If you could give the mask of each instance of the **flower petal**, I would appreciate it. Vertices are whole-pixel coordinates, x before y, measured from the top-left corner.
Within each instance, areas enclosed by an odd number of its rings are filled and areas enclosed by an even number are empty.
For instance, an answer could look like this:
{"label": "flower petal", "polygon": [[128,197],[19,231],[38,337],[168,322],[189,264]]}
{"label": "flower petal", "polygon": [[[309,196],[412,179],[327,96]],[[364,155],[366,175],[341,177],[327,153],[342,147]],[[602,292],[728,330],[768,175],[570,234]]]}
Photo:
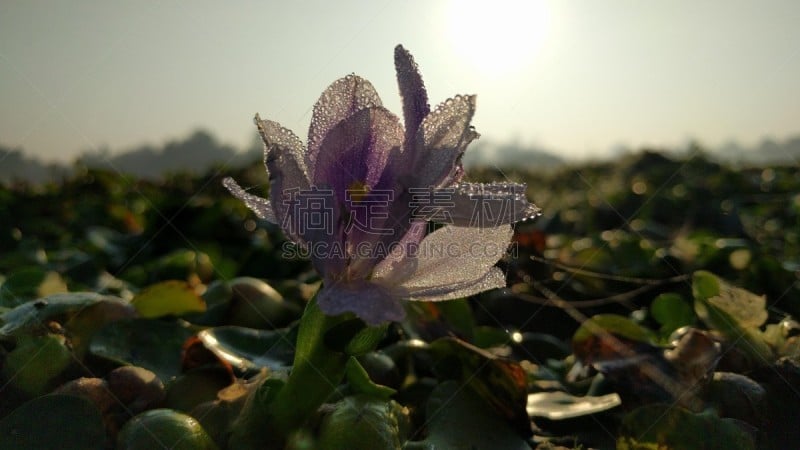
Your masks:
{"label": "flower petal", "polygon": [[326,280],[317,297],[317,301],[320,308],[326,315],[336,315],[348,312],[353,312],[360,318],[370,325],[377,325],[386,321],[399,321],[405,317],[405,312],[402,304],[395,293],[386,288],[375,283],[363,281],[346,284],[342,283],[330,282]]}
{"label": "flower petal", "polygon": [[507,287],[507,283],[505,275],[501,269],[492,266],[486,274],[476,280],[468,281],[448,286],[436,286],[424,288],[418,288],[411,292],[409,300],[416,301],[440,301],[461,298],[477,294],[489,290]]}
{"label": "flower petal", "polygon": [[381,283],[392,285],[398,284],[403,280],[408,279],[415,272],[417,265],[417,259],[409,254],[415,252],[424,237],[427,230],[427,222],[418,221],[412,223],[409,229],[403,237],[392,250],[388,256],[376,265],[372,273],[372,278],[381,280]]}
{"label": "flower petal", "polygon": [[416,136],[414,161],[412,174],[416,186],[423,187],[439,187],[448,185],[457,180],[461,171],[461,159],[468,144],[480,135],[474,130],[470,123],[475,111],[475,96],[457,96],[442,103],[424,119]]}
{"label": "flower petal", "polygon": [[413,274],[399,285],[410,292],[413,298],[416,293],[424,293],[436,292],[440,295],[445,292],[469,286],[484,278],[490,270],[505,254],[511,241],[512,231],[509,225],[485,229],[445,226],[428,235],[420,244],[416,256],[417,266]]}
{"label": "flower petal", "polygon": [[357,251],[358,257],[354,258],[350,267],[350,276],[367,276],[373,268],[385,255],[388,243],[399,241],[409,227],[409,220],[404,217],[400,220],[396,211],[399,191],[395,172],[402,169],[389,162],[397,161],[395,154],[402,152],[403,130],[397,117],[380,106],[361,110],[341,122],[329,131],[321,146],[313,178],[315,184],[331,188],[335,194],[336,207],[341,213],[339,228],[346,231],[346,243],[344,247],[351,253]]}
{"label": "flower petal", "polygon": [[251,209],[260,219],[266,220],[272,223],[278,223],[271,205],[270,201],[261,197],[249,194],[243,189],[230,177],[226,177],[223,181],[223,185],[236,197],[243,201],[247,207]]}
{"label": "flower petal", "polygon": [[265,160],[270,180],[270,202],[277,222],[288,236],[296,242],[301,243],[305,241],[301,227],[298,226],[297,219],[294,215],[294,201],[291,197],[309,189],[310,185],[304,158],[304,149],[301,141],[289,130],[280,126],[277,122],[262,120],[256,114],[255,121],[259,132],[265,144]]}
{"label": "flower petal", "polygon": [[393,181],[387,179],[387,170],[391,171],[397,168],[387,166],[391,152],[401,152],[403,131],[398,118],[382,107],[371,107],[357,112],[340,122],[327,133],[321,145],[312,177],[313,182],[318,185],[327,185],[333,188],[344,204],[347,190],[353,188],[355,182],[366,187],[371,191],[383,187],[389,188]]}
{"label": "flower petal", "polygon": [[459,183],[452,186],[436,189],[431,194],[432,198],[438,198],[439,203],[438,208],[428,208],[427,215],[419,218],[457,226],[487,228],[496,227],[500,225],[509,224],[538,217],[541,213],[541,209],[526,199],[526,185],[521,183],[501,182],[503,183]]}
{"label": "flower petal", "polygon": [[403,111],[405,131],[405,147],[409,149],[413,145],[417,130],[423,120],[430,112],[426,90],[420,73],[413,57],[401,44],[395,48],[395,65],[400,93],[403,103]]}
{"label": "flower petal", "polygon": [[[254,120],[260,135],[265,145],[264,154],[264,163],[269,174],[279,165],[285,175],[291,175],[298,183],[308,187],[308,173],[304,158],[305,150],[302,142],[292,131],[285,128],[275,121],[262,120],[257,113]],[[274,176],[270,176],[271,181]]]}
{"label": "flower petal", "polygon": [[306,163],[309,169],[309,173],[314,173],[318,154],[321,146],[326,136],[332,128],[355,113],[365,108],[383,106],[376,91],[370,82],[358,76],[351,74],[334,82],[323,92],[313,108],[313,113],[308,135],[308,152],[306,156]]}

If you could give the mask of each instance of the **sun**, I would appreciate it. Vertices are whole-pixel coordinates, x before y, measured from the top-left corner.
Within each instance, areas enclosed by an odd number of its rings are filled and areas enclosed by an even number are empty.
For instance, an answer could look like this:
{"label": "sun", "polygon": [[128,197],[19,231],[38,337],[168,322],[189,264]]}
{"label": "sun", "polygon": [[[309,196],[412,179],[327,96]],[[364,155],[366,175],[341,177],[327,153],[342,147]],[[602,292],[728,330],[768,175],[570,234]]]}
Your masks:
{"label": "sun", "polygon": [[446,10],[447,30],[448,38],[457,57],[468,63],[485,75],[499,77],[518,71],[532,63],[546,40],[549,21],[547,5],[544,0],[499,0],[491,1],[469,0],[452,0]]}

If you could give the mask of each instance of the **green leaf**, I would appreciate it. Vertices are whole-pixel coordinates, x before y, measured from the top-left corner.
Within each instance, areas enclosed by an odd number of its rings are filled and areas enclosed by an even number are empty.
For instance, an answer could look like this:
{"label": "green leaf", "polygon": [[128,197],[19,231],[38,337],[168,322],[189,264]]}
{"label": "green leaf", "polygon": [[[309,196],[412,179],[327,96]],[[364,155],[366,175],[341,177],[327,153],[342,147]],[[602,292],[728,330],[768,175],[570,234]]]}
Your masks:
{"label": "green leaf", "polygon": [[751,363],[760,366],[768,363],[774,359],[774,355],[758,328],[766,319],[765,299],[740,288],[734,287],[708,272],[699,271],[694,273],[692,288],[695,299],[694,306],[696,314],[709,326],[719,331],[749,358]]}
{"label": "green leaf", "polygon": [[105,430],[100,413],[90,401],[80,397],[64,395],[48,395],[34,399],[19,407],[0,422],[0,449],[37,450],[87,450],[107,448]]}
{"label": "green leaf", "polygon": [[124,320],[107,325],[94,335],[90,342],[89,349],[92,354],[123,364],[127,364],[145,368],[155,373],[161,380],[166,382],[181,372],[180,356],[183,343],[194,334],[192,330],[177,323],[143,319],[132,320]]}
{"label": "green leaf", "polygon": [[628,414],[623,420],[617,442],[617,450],[630,450],[651,448],[661,450],[726,450],[730,449],[755,450],[755,444],[752,437],[737,425],[735,421],[721,418],[711,413],[696,414],[677,406],[661,404],[654,404],[641,407]]}
{"label": "green leaf", "polygon": [[324,450],[338,450],[342,449],[355,450],[393,449],[400,450],[405,438],[407,426],[407,410],[393,401],[389,401],[366,395],[358,395],[345,398],[334,405],[335,410],[324,418],[321,425],[319,439],[315,447]]}
{"label": "green leaf", "polygon": [[27,267],[11,272],[0,285],[0,306],[11,307],[15,307],[24,303],[29,300],[53,294],[67,292],[67,288],[66,284],[58,273],[53,271],[49,271],[39,267]]}
{"label": "green leaf", "polygon": [[592,317],[583,323],[573,335],[573,346],[578,345],[599,334],[607,333],[633,341],[639,342],[650,343],[655,342],[655,338],[652,332],[626,317],[613,314],[600,314]]}
{"label": "green leaf", "polygon": [[36,289],[46,276],[46,270],[38,267],[28,267],[19,269],[8,274],[0,285],[0,306],[14,307],[22,304],[28,300],[37,297],[36,293]]}
{"label": "green leaf", "polygon": [[[273,388],[265,383],[257,392],[265,390],[264,395],[269,395],[272,401],[268,404],[257,404],[253,402],[244,409],[237,424],[232,428],[232,439],[239,448],[261,448],[272,445],[282,447],[287,437],[313,415],[324,401],[328,399],[344,378],[346,365],[349,355],[326,346],[326,338],[333,329],[352,318],[352,315],[327,316],[322,312],[313,298],[307,305],[300,322],[292,369],[288,379],[278,392],[273,392]],[[345,334],[355,337],[360,331],[356,330]],[[269,423],[269,429],[265,431],[264,426],[265,421]],[[347,347],[347,342],[341,341],[340,346]],[[377,338],[372,345],[379,343]]]}
{"label": "green leaf", "polygon": [[10,384],[31,396],[41,395],[46,392],[52,381],[67,368],[72,360],[71,351],[67,348],[64,336],[50,334],[39,336],[23,336],[18,340],[17,345],[5,358],[2,368],[3,379]]}
{"label": "green leaf", "polygon": [[485,326],[475,326],[473,334],[473,344],[481,348],[488,348],[508,345],[512,340],[512,338],[508,331],[500,328]]}
{"label": "green leaf", "polygon": [[91,306],[104,302],[109,302],[124,308],[129,303],[116,297],[97,294],[90,292],[77,292],[73,293],[54,294],[34,301],[27,302],[5,313],[0,318],[4,324],[0,329],[0,336],[15,336],[40,329],[45,322],[66,314],[79,312]]}
{"label": "green leaf", "polygon": [[397,392],[394,389],[374,383],[369,377],[366,371],[355,357],[350,357],[346,365],[346,377],[351,387],[356,393],[363,394],[380,399],[387,400]]}
{"label": "green leaf", "polygon": [[484,449],[529,450],[530,446],[510,427],[506,421],[493,414],[491,408],[487,408],[485,403],[471,391],[462,388],[455,381],[449,381],[436,386],[429,399],[426,410],[426,415],[429,433],[425,440],[407,444],[405,449]]}
{"label": "green leaf", "polygon": [[354,356],[361,356],[369,352],[374,350],[378,343],[384,336],[388,328],[388,324],[381,325],[365,327],[355,334],[346,345],[344,350],[347,355]]}
{"label": "green leaf", "polygon": [[460,336],[467,340],[472,340],[474,331],[476,324],[472,310],[467,300],[462,299],[436,303],[445,321],[451,325],[453,329]]}
{"label": "green leaf", "polygon": [[696,317],[692,308],[686,300],[681,295],[674,293],[664,293],[655,298],[650,307],[650,313],[657,322],[662,325],[661,330],[663,334],[667,334],[683,326],[689,325],[693,323]]}
{"label": "green leaf", "polygon": [[158,283],[150,286],[135,296],[131,301],[141,317],[148,318],[154,318],[172,315],[179,316],[190,313],[203,312],[207,309],[204,301],[187,282],[171,280]]}
{"label": "green leaf", "polygon": [[695,298],[710,298],[719,294],[720,290],[720,279],[712,273],[700,270],[702,271],[697,271],[693,274],[692,287],[693,294]]}

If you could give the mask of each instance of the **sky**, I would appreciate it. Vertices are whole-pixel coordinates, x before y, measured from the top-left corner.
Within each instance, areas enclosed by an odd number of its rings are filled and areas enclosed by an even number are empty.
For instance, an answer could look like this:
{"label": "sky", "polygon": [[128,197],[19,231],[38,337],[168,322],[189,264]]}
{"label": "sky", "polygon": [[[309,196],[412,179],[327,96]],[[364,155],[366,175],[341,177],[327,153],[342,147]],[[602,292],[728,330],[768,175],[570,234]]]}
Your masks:
{"label": "sky", "polygon": [[473,123],[485,139],[495,142],[512,141],[549,149],[566,158],[607,154],[613,147],[678,146],[693,138],[711,147],[733,140],[749,146],[768,136],[780,140],[800,131],[800,2],[719,0],[654,2],[598,0],[574,1],[438,1],[434,0],[326,1],[139,1],[135,2],[11,0],[0,2],[0,145],[24,150],[44,160],[68,161],[82,152],[109,148],[116,151],[183,138],[198,128],[208,129],[223,142],[245,148],[252,142],[254,113],[279,122],[305,140],[313,103],[333,80],[354,72],[371,81],[390,110],[401,113],[393,65],[393,47],[400,42],[413,53],[422,73],[433,105],[457,94],[478,94],[478,109]]}

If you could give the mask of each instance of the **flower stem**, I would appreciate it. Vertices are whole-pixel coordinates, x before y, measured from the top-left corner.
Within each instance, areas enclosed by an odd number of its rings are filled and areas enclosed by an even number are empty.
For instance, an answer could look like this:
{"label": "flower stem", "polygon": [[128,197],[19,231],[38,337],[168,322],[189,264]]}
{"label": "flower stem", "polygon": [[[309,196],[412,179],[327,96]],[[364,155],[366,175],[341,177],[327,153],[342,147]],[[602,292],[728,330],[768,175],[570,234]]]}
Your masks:
{"label": "flower stem", "polygon": [[290,434],[304,425],[330,396],[342,381],[345,375],[347,362],[353,353],[349,349],[358,348],[360,353],[374,349],[384,334],[386,327],[368,327],[350,337],[341,349],[331,349],[329,332],[337,326],[353,320],[353,314],[334,316],[325,315],[318,307],[315,296],[307,305],[300,322],[293,366],[289,377],[282,386],[268,380],[259,388],[252,400],[243,410],[232,431],[231,444],[239,448],[282,448]]}
{"label": "flower stem", "polygon": [[333,327],[346,320],[346,316],[327,316],[318,307],[315,296],[308,304],[301,320],[293,367],[287,382],[278,393],[271,405],[273,427],[285,436],[305,422],[333,392],[343,379],[346,365],[349,356],[342,352],[334,351],[326,347],[324,340],[325,334]]}

